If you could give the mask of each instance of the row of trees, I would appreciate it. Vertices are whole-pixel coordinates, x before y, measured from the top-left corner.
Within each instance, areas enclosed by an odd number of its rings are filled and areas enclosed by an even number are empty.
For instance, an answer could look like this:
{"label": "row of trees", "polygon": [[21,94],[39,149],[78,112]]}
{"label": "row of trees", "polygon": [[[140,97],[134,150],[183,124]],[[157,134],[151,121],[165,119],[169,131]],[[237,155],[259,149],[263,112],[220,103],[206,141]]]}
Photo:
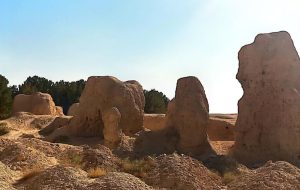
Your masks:
{"label": "row of trees", "polygon": [[[66,114],[71,104],[78,102],[85,85],[85,81],[81,80],[70,82],[64,81],[54,82],[45,78],[37,76],[29,77],[24,81],[24,83],[18,86],[14,85],[12,86],[8,86],[9,82],[4,76],[0,75],[0,119],[3,119],[9,116],[11,112],[12,102],[13,98],[18,94],[32,94],[36,92],[40,92],[47,93],[51,95],[56,105],[61,106]],[[145,90],[144,91],[145,98],[146,102],[145,107],[145,113],[165,113],[166,111],[169,100],[164,94],[153,89],[149,91]]]}
{"label": "row of trees", "polygon": [[0,120],[6,118],[10,115],[12,102],[12,94],[11,90],[8,86],[9,81],[4,77],[5,76],[0,75]]}

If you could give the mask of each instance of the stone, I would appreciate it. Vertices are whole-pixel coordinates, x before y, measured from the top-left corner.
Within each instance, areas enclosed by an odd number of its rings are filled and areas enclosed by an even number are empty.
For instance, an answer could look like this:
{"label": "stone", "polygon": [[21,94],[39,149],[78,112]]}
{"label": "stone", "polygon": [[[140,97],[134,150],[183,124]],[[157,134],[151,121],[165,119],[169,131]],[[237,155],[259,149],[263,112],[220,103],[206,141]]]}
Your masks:
{"label": "stone", "polygon": [[60,107],[56,107],[54,102],[52,98],[49,94],[38,92],[31,95],[20,94],[18,95],[14,98],[13,107],[13,113],[14,115],[20,112],[28,112],[37,115],[63,115],[62,109]]}
{"label": "stone", "polygon": [[103,137],[103,132],[104,124],[102,118],[103,112],[112,108],[115,107],[119,110],[121,117],[119,125],[124,133],[127,135],[133,135],[143,129],[143,120],[145,100],[142,86],[136,81],[131,81],[123,82],[114,77],[108,76],[102,76],[98,77],[89,77],[85,87],[80,98],[78,112],[75,114],[70,123],[70,132],[72,135],[79,136],[93,137],[98,136]]}
{"label": "stone", "polygon": [[174,99],[169,103],[168,108],[166,122],[167,128],[173,128],[178,134],[179,138],[177,146],[178,151],[184,153],[189,153],[199,155],[213,152],[211,147],[208,141],[207,132],[207,128],[209,120],[209,107],[207,99],[205,93],[204,89],[200,81],[195,77],[185,77],[178,80],[177,83],[175,99]]}
{"label": "stone", "polygon": [[300,82],[300,59],[290,35],[286,32],[274,32],[276,33],[262,34],[257,35],[253,43],[242,47],[239,53],[239,67],[237,75],[237,79],[241,83],[244,93],[238,104],[238,114],[236,131],[237,133],[236,142],[233,151],[234,156],[241,162],[248,165],[263,163],[269,160],[277,161],[278,160],[283,160],[300,166]]}
{"label": "stone", "polygon": [[112,146],[117,145],[120,143],[122,135],[122,131],[119,125],[121,119],[121,115],[118,109],[114,107],[108,110],[103,113],[102,118],[104,124],[104,128],[103,132],[105,143]]}
{"label": "stone", "polygon": [[79,103],[75,103],[71,105],[68,111],[67,115],[70,116],[75,116],[77,114],[79,106]]}

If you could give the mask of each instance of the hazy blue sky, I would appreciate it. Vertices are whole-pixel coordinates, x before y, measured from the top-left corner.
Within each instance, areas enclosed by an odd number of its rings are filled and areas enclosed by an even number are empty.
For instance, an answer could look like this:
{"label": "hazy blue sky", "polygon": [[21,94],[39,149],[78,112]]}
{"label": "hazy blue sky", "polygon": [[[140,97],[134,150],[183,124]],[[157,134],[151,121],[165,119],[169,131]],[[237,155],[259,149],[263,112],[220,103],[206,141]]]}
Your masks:
{"label": "hazy blue sky", "polygon": [[211,112],[237,112],[237,100],[242,96],[242,90],[235,77],[238,66],[237,54],[241,46],[252,42],[257,33],[287,30],[292,36],[296,46],[300,49],[300,0],[294,0],[183,0],[19,0],[0,0],[0,73],[8,78],[11,84],[18,84],[24,81],[28,76],[39,75],[55,81],[60,79],[67,80],[87,79],[90,75],[113,75],[122,80],[136,79],[147,89],[154,88],[164,92],[169,98],[173,98],[177,79],[184,76],[193,75],[198,77],[204,86],[208,97]]}

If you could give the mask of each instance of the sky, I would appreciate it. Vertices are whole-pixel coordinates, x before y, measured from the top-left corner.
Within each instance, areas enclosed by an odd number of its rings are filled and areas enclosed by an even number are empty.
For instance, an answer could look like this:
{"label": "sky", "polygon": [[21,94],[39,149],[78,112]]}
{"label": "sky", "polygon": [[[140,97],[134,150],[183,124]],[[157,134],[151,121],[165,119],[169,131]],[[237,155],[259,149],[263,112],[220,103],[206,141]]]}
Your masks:
{"label": "sky", "polygon": [[10,81],[10,85],[20,84],[29,76],[37,75],[54,81],[63,80],[74,81],[72,80],[86,79],[90,76],[112,75],[123,81],[134,79],[140,82],[144,88],[149,90],[154,88],[166,94],[170,99],[174,98],[177,79],[186,76],[197,76],[204,86],[209,103],[211,113],[237,113],[237,103],[243,93],[241,86],[235,78],[238,68],[237,54],[241,47],[252,42],[257,34],[286,30],[290,33],[298,50],[300,46],[300,0],[149,0],[4,0],[0,0],[0,73]]}

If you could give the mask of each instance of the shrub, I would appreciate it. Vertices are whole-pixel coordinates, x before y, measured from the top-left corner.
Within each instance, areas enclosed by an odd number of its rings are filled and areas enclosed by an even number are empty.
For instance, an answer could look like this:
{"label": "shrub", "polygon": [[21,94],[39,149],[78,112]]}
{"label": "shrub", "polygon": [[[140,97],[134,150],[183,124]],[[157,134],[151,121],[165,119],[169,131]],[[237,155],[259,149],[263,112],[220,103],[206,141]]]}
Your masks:
{"label": "shrub", "polygon": [[88,177],[92,178],[96,178],[101,177],[107,174],[107,173],[106,169],[100,168],[101,167],[97,167],[95,168],[90,169],[86,172],[88,172]]}
{"label": "shrub", "polygon": [[153,165],[153,163],[148,159],[135,160],[131,160],[127,158],[121,161],[122,170],[123,168],[124,172],[129,173],[137,177],[141,178],[146,177],[147,173]]}
{"label": "shrub", "polygon": [[238,167],[238,164],[236,160],[228,156],[222,155],[217,155],[219,156],[214,156],[207,159],[203,161],[203,164],[208,168],[212,170],[217,172],[223,176],[225,173],[232,172],[236,172]]}
{"label": "shrub", "polygon": [[5,76],[0,75],[0,120],[3,119],[5,119],[9,117],[11,113],[12,103],[12,99],[11,90],[8,86],[9,81],[4,77]]}
{"label": "shrub", "polygon": [[158,91],[154,89],[150,90],[151,91],[144,90],[145,102],[145,107],[144,109],[145,113],[166,113],[167,109],[167,106],[170,100],[161,92]]}
{"label": "shrub", "polygon": [[7,123],[0,123],[0,136],[7,134],[10,132],[10,128],[8,127]]}
{"label": "shrub", "polygon": [[63,165],[67,167],[83,168],[82,167],[83,155],[79,154],[76,152],[69,152],[66,157],[65,157],[59,162]]}
{"label": "shrub", "polygon": [[223,179],[223,183],[227,185],[228,184],[235,180],[237,178],[237,174],[233,172],[226,172],[225,174],[224,172]]}

